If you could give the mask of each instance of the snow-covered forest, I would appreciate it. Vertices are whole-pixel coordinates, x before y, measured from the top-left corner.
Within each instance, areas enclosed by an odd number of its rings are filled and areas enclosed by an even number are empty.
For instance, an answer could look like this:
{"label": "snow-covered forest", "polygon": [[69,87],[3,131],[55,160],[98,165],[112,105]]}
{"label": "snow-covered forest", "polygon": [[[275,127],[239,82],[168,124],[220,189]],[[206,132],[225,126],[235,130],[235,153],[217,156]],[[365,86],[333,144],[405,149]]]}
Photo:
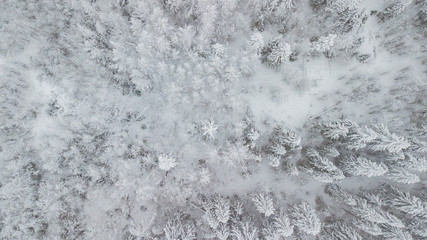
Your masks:
{"label": "snow-covered forest", "polygon": [[244,240],[316,239],[333,240],[391,239],[396,240],[427,240],[427,0],[0,0],[0,239],[59,239],[188,240],[199,239]]}

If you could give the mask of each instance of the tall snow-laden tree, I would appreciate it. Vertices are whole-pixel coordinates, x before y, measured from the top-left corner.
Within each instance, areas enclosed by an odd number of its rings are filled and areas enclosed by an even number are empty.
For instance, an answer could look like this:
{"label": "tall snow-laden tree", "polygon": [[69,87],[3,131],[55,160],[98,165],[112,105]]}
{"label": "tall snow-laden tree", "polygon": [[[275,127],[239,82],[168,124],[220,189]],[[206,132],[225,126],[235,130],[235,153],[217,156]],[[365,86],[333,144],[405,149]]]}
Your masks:
{"label": "tall snow-laden tree", "polygon": [[274,214],[275,210],[274,207],[273,200],[270,195],[261,193],[257,194],[252,198],[252,199],[257,209],[260,213],[264,214],[264,216],[269,217],[269,216]]}
{"label": "tall snow-laden tree", "polygon": [[327,184],[325,187],[325,192],[332,196],[334,198],[338,201],[342,202],[350,206],[356,206],[358,198],[349,193],[336,184]]}
{"label": "tall snow-laden tree", "polygon": [[257,32],[252,35],[251,36],[248,42],[249,47],[251,50],[252,51],[258,54],[259,54],[264,46],[264,40],[263,35],[259,32]]}
{"label": "tall snow-laden tree", "polygon": [[410,5],[412,2],[412,0],[399,0],[397,1],[386,8],[385,8],[383,12],[385,16],[390,17],[396,16],[397,15],[404,11],[406,7]]}
{"label": "tall snow-laden tree", "polygon": [[415,156],[411,154],[407,154],[407,158],[401,160],[396,163],[401,166],[407,168],[413,171],[416,171],[422,173],[427,172],[427,160],[425,157],[421,156]]}
{"label": "tall snow-laden tree", "polygon": [[354,207],[352,209],[355,214],[361,218],[367,221],[378,224],[386,224],[395,227],[402,228],[405,226],[404,225],[400,219],[389,213],[384,211],[381,209],[374,206],[363,199],[361,199],[357,201],[357,205]]}
{"label": "tall snow-laden tree", "polygon": [[385,225],[383,228],[383,232],[382,235],[387,239],[397,240],[398,239],[412,240],[413,239],[411,234],[401,228],[390,226]]}
{"label": "tall snow-laden tree", "polygon": [[416,183],[420,181],[420,179],[418,176],[418,175],[411,173],[403,169],[394,168],[396,169],[391,169],[389,173],[386,174],[386,177],[391,180],[399,183],[408,184],[412,184]]}
{"label": "tall snow-laden tree", "polygon": [[215,202],[215,214],[219,222],[223,223],[227,223],[227,222],[230,218],[230,201],[227,199],[223,197],[218,197],[214,200]]}
{"label": "tall snow-laden tree", "polygon": [[320,220],[316,214],[314,209],[307,204],[309,203],[303,202],[299,204],[292,207],[291,212],[292,221],[295,226],[301,231],[311,235],[316,235],[320,233],[321,229],[321,225],[322,225]]}
{"label": "tall snow-laden tree", "polygon": [[367,159],[363,157],[359,157],[349,156],[345,158],[346,159],[342,162],[343,170],[346,172],[355,176],[364,176],[368,177],[381,176],[387,173],[388,169],[386,165],[382,163],[377,163]]}
{"label": "tall snow-laden tree", "polygon": [[402,192],[397,188],[392,186],[388,186],[390,187],[384,189],[384,195],[386,198],[386,202],[391,206],[403,212],[411,215],[423,217],[427,219],[427,203],[421,200],[419,197],[411,195],[409,192]]}
{"label": "tall snow-laden tree", "polygon": [[368,221],[364,220],[359,220],[356,222],[356,226],[363,231],[370,234],[371,235],[375,236],[379,236],[383,235],[383,231],[379,225],[373,222]]}
{"label": "tall snow-laden tree", "polygon": [[171,219],[169,220],[168,220],[166,225],[163,230],[164,230],[165,238],[168,240],[179,240],[177,239],[184,240],[192,240],[196,239],[196,235],[194,225],[192,224],[184,224],[178,219]]}
{"label": "tall snow-laden tree", "polygon": [[320,37],[317,41],[312,42],[311,47],[313,52],[318,53],[325,53],[329,51],[330,51],[331,47],[334,45],[335,39],[338,36],[335,34],[329,34],[328,36],[324,36]]}
{"label": "tall snow-laden tree", "polygon": [[341,138],[346,137],[350,130],[355,124],[352,122],[348,120],[339,120],[337,121],[323,122],[319,124],[320,129],[322,134],[323,135],[327,138],[333,140],[337,140]]}
{"label": "tall snow-laden tree", "polygon": [[232,236],[237,240],[258,240],[259,238],[258,233],[259,235],[259,232],[257,228],[252,223],[248,221],[246,221],[239,223],[237,226],[233,227],[232,232]]}
{"label": "tall snow-laden tree", "polygon": [[334,181],[338,181],[344,179],[345,177],[343,173],[340,169],[335,166],[333,162],[326,158],[321,156],[316,150],[312,149],[308,149],[304,152],[308,158],[308,165],[305,169],[307,173],[308,173],[321,182],[330,183]]}
{"label": "tall snow-laden tree", "polygon": [[373,141],[372,142],[371,149],[375,150],[376,151],[387,151],[391,153],[398,153],[405,149],[407,149],[410,145],[410,143],[403,137],[399,136],[394,133],[391,133],[388,129],[388,128],[381,124],[377,124],[377,125],[372,126],[372,130],[376,132],[377,136],[377,138]]}
{"label": "tall snow-laden tree", "polygon": [[168,171],[174,168],[177,164],[176,159],[173,155],[169,154],[160,154],[158,157],[159,170],[160,169],[166,171]]}
{"label": "tall snow-laden tree", "polygon": [[283,211],[280,211],[278,215],[276,216],[275,216],[273,224],[275,228],[275,230],[278,234],[280,236],[284,238],[292,235],[294,230],[294,226],[292,225],[291,224],[290,220],[287,216]]}
{"label": "tall snow-laden tree", "polygon": [[271,47],[271,52],[268,54],[267,59],[268,62],[271,66],[275,67],[279,65],[284,62],[288,61],[290,56],[292,52],[291,50],[291,46],[287,43],[279,40]]}
{"label": "tall snow-laden tree", "polygon": [[324,230],[326,234],[325,234],[328,239],[335,240],[340,240],[344,239],[351,240],[362,240],[361,236],[356,230],[345,223],[335,223],[333,224],[325,227]]}
{"label": "tall snow-laden tree", "polygon": [[327,0],[328,9],[340,12],[342,12],[348,9],[351,10],[358,8],[359,4],[360,4],[360,0]]}

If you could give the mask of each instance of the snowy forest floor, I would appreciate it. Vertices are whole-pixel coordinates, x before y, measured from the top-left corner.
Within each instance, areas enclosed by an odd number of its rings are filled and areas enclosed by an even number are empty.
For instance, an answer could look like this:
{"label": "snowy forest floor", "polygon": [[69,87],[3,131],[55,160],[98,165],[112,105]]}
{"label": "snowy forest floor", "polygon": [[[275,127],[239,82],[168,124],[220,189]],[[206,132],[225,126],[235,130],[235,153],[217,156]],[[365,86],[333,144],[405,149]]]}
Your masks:
{"label": "snowy forest floor", "polygon": [[61,1],[6,1],[0,7],[0,239],[317,239],[425,239],[427,235],[427,164],[426,160],[427,114],[427,57],[426,53],[427,1],[315,0],[300,1],[286,0],[239,0],[89,1],[83,0]]}

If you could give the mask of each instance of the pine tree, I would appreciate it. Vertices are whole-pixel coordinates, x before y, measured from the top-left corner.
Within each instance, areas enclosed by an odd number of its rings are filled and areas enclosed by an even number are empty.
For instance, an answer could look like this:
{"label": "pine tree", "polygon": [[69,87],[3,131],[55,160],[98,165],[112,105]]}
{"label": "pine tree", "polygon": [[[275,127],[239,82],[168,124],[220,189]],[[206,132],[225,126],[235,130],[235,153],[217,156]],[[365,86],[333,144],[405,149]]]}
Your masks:
{"label": "pine tree", "polygon": [[288,61],[290,56],[292,52],[291,50],[291,46],[287,43],[279,40],[272,46],[271,51],[267,57],[267,60],[271,66],[275,67],[279,65],[284,62]]}
{"label": "pine tree", "polygon": [[358,198],[349,193],[336,184],[327,184],[325,187],[325,192],[330,195],[335,199],[340,202],[342,202],[350,206],[356,206]]}
{"label": "pine tree", "polygon": [[412,3],[412,0],[398,0],[397,2],[387,7],[384,11],[384,15],[388,17],[396,16],[397,15],[404,11],[405,8]]}
{"label": "pine tree", "polygon": [[348,149],[357,150],[361,149],[366,147],[368,143],[369,143],[376,139],[378,136],[376,132],[370,128],[365,126],[361,126],[355,125],[354,129],[353,127],[352,129],[348,135],[348,137],[347,144],[345,145]]}
{"label": "pine tree", "polygon": [[180,219],[176,218],[177,219],[170,219],[168,220],[166,225],[163,230],[164,230],[165,236],[167,240],[179,240],[177,239],[184,240],[192,240],[196,239],[195,229],[193,224],[183,224]]}
{"label": "pine tree", "polygon": [[330,160],[321,156],[316,150],[312,149],[307,149],[306,154],[308,158],[308,168],[306,168],[306,172],[313,176],[316,179],[321,182],[330,183],[334,181],[338,181],[344,179],[345,177],[342,171],[335,166]]}
{"label": "pine tree", "polygon": [[230,235],[230,231],[229,227],[225,224],[220,223],[219,227],[216,231],[216,237],[220,240],[227,240],[231,234]]}
{"label": "pine tree", "polygon": [[322,135],[331,140],[338,140],[338,139],[346,137],[350,130],[355,124],[352,122],[348,120],[339,120],[337,121],[333,121],[320,123],[319,125]]}
{"label": "pine tree", "polygon": [[362,240],[362,238],[358,232],[347,224],[345,223],[335,223],[326,227],[325,226],[325,230],[327,238],[333,240],[340,240],[344,239],[349,240]]}
{"label": "pine tree", "polygon": [[227,222],[230,218],[230,201],[227,199],[223,197],[217,197],[215,200],[215,214],[219,222],[223,223],[227,223]]}
{"label": "pine tree", "polygon": [[381,228],[378,224],[368,221],[362,220],[360,220],[356,222],[356,226],[365,232],[370,234],[374,236],[379,236],[383,235],[383,232]]}
{"label": "pine tree", "polygon": [[381,176],[385,174],[388,170],[387,166],[385,164],[381,163],[377,163],[369,160],[363,157],[360,157],[348,156],[342,163],[345,172],[346,172],[355,176],[364,176],[368,177]]}
{"label": "pine tree", "polygon": [[404,225],[401,220],[398,219],[398,218],[391,214],[387,212],[385,212],[381,209],[376,207],[371,204],[370,204],[364,199],[359,199],[356,206],[352,209],[355,214],[361,218],[367,221],[378,224],[386,224],[391,226],[400,228],[404,227]]}
{"label": "pine tree", "polygon": [[315,235],[319,234],[321,230],[321,224],[320,220],[316,214],[314,209],[309,206],[307,202],[303,202],[299,204],[292,207],[291,215],[293,223],[299,230],[308,234]]}
{"label": "pine tree", "polygon": [[201,127],[203,136],[209,139],[214,139],[216,135],[218,129],[218,125],[212,120],[204,120],[203,122],[202,120],[202,125]]}
{"label": "pine tree", "polygon": [[377,138],[373,141],[372,142],[371,149],[375,150],[376,151],[387,151],[391,153],[398,153],[405,149],[407,149],[410,145],[408,141],[405,138],[389,132],[389,130],[385,126],[381,124],[377,124],[372,127],[372,130],[376,132],[377,136]]}
{"label": "pine tree", "polygon": [[269,155],[268,156],[268,163],[271,167],[276,168],[280,166],[281,161],[280,157],[272,154],[271,154]]}
{"label": "pine tree", "polygon": [[411,173],[403,169],[399,169],[395,168],[397,169],[393,169],[385,176],[389,179],[396,182],[406,184],[412,184],[416,183],[420,181],[420,179],[418,176],[418,175]]}
{"label": "pine tree", "polygon": [[[329,51],[330,51],[331,47],[334,45],[335,39],[338,36],[335,34],[329,34],[328,36],[324,36],[319,38],[317,41],[313,42],[311,46],[313,51],[317,53],[325,53]],[[339,130],[345,132],[345,128],[341,129]],[[336,130],[338,130],[337,128]]]}
{"label": "pine tree", "polygon": [[252,199],[257,209],[260,213],[264,214],[264,216],[268,217],[273,214],[274,214],[274,206],[273,201],[270,195],[259,193],[260,194],[256,194]]}
{"label": "pine tree", "polygon": [[383,231],[382,235],[387,239],[398,240],[402,239],[407,240],[411,240],[413,239],[411,235],[406,231],[401,228],[390,226],[385,225],[382,227]]}
{"label": "pine tree", "polygon": [[277,126],[274,130],[269,140],[271,146],[270,148],[273,153],[277,155],[284,155],[289,151],[296,150],[294,149],[299,149],[301,144],[301,139],[295,132],[282,128],[284,127]]}
{"label": "pine tree", "polygon": [[413,196],[408,192],[402,192],[397,188],[392,186],[388,186],[390,187],[384,189],[384,195],[387,199],[387,203],[391,206],[405,213],[415,216],[419,216],[423,217],[427,219],[427,203],[423,202],[419,197]]}
{"label": "pine tree", "polygon": [[331,10],[339,12],[342,12],[348,9],[350,10],[357,9],[360,3],[360,0],[327,0],[328,9]]}
{"label": "pine tree", "polygon": [[248,40],[248,44],[251,50],[258,54],[259,54],[264,46],[264,40],[262,35],[260,32],[256,32],[251,36],[249,42]]}
{"label": "pine tree", "polygon": [[232,236],[237,240],[257,240],[259,239],[258,234],[258,230],[251,222],[247,221],[239,223],[239,226],[235,226],[232,230]]}
{"label": "pine tree", "polygon": [[177,164],[176,159],[173,155],[169,154],[160,154],[158,157],[159,168],[164,171],[168,171],[175,167]]}
{"label": "pine tree", "polygon": [[424,157],[416,157],[411,154],[407,154],[407,158],[400,161],[398,161],[398,164],[403,167],[407,168],[413,171],[417,171],[418,172],[423,173],[427,172],[427,159]]}
{"label": "pine tree", "polygon": [[292,225],[291,224],[289,219],[283,211],[279,211],[281,212],[274,218],[273,226],[274,224],[275,230],[279,236],[283,237],[283,238],[291,236],[293,232],[294,226]]}
{"label": "pine tree", "polygon": [[249,127],[245,132],[246,133],[245,136],[244,141],[245,139],[245,144],[247,144],[251,147],[249,148],[254,148],[256,145],[256,141],[259,139],[260,135],[258,131],[254,128],[253,127]]}

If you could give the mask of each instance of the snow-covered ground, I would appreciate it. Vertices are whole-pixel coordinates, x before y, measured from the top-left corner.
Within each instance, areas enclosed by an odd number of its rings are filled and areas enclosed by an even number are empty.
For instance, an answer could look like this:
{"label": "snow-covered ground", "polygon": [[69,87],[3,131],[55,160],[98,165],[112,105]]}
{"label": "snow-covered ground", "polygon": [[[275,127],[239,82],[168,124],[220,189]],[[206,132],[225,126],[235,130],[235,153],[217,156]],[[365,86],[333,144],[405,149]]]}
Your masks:
{"label": "snow-covered ground", "polygon": [[0,239],[7,239],[261,239],[425,239],[427,226],[427,142],[427,58],[426,51],[427,3],[422,0],[303,0],[230,0],[98,1],[76,0],[67,1],[5,0],[0,7]]}

